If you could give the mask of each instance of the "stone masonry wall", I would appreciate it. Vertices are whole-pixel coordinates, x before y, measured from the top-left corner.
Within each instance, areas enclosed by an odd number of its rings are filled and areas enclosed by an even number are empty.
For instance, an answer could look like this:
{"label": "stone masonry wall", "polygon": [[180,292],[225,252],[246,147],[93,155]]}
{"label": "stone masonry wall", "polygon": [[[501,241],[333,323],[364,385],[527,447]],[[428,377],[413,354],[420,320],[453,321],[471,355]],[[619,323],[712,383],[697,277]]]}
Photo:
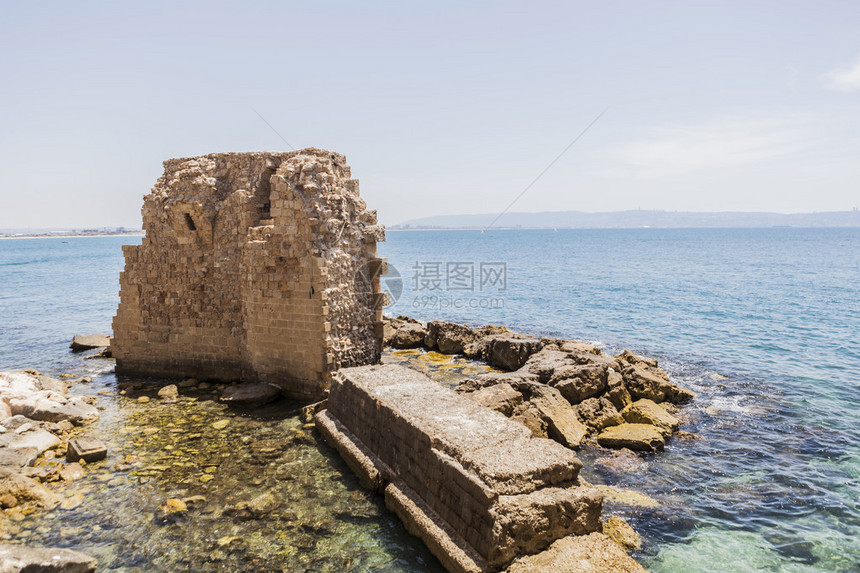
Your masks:
{"label": "stone masonry wall", "polygon": [[340,367],[378,362],[381,350],[381,299],[378,276],[385,264],[376,255],[376,242],[384,239],[384,228],[377,224],[375,211],[367,210],[343,155],[311,148],[287,153],[225,153],[165,161],[164,172],[143,202],[143,226],[146,233],[141,245],[123,246],[127,266],[120,276],[120,303],[114,322],[113,350],[118,372],[271,382],[295,398],[317,398],[327,386],[332,372]]}
{"label": "stone masonry wall", "polygon": [[599,529],[603,498],[597,490],[577,478],[581,464],[574,452],[549,439],[534,438],[526,427],[462,397],[417,372],[396,364],[342,369],[333,380],[326,410],[316,414],[316,424],[368,486],[385,491],[386,503],[402,518],[410,531],[420,536],[450,571],[497,571],[519,555],[537,553],[562,536],[591,533]]}

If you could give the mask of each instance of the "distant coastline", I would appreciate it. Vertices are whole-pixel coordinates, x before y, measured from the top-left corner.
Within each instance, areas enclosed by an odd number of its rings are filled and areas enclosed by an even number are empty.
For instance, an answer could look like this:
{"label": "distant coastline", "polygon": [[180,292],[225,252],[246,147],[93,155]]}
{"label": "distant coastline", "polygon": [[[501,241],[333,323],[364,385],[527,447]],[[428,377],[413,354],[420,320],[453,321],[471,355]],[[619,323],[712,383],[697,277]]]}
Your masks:
{"label": "distant coastline", "polygon": [[39,233],[0,233],[0,239],[40,239],[57,238],[61,239],[91,237],[122,236],[144,236],[143,230],[133,230],[135,231],[111,232],[61,232]]}
{"label": "distant coastline", "polygon": [[787,214],[764,212],[693,212],[641,210],[589,213],[577,211],[528,212],[514,212],[501,214],[462,214],[433,216],[409,220],[399,224],[386,226],[390,230],[423,230],[446,229],[456,230],[511,229],[623,229],[646,228],[833,228],[860,227],[860,211],[856,208],[849,211],[820,212]]}

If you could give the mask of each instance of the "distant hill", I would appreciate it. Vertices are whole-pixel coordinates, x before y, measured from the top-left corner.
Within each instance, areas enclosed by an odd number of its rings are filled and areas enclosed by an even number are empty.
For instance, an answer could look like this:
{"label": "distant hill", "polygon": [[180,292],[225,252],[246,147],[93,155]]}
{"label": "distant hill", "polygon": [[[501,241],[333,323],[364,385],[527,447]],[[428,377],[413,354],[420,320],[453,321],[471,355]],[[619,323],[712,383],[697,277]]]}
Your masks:
{"label": "distant hill", "polygon": [[513,212],[504,214],[493,224],[497,214],[443,215],[413,219],[398,225],[389,226],[390,229],[440,229],[484,228],[492,223],[493,228],[679,228],[793,227],[860,227],[860,211],[844,211],[786,214],[763,212],[690,212],[643,210],[591,213],[576,211],[539,212],[535,213]]}

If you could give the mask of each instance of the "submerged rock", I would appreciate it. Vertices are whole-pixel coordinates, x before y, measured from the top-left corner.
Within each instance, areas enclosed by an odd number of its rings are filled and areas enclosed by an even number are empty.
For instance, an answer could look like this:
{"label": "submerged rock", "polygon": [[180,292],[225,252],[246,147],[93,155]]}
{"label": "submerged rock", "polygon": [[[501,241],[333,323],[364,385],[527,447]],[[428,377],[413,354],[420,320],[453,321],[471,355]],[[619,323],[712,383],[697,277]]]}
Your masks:
{"label": "submerged rock", "polygon": [[600,446],[611,448],[627,448],[638,451],[658,451],[664,448],[665,439],[659,428],[649,424],[637,424],[625,423],[620,425],[608,427],[599,434],[597,439]]}
{"label": "submerged rock", "polygon": [[96,559],[85,554],[67,549],[55,548],[36,548],[13,544],[0,544],[0,572],[5,573],[21,572],[34,573],[88,573],[96,571],[98,563]]}
{"label": "submerged rock", "polygon": [[275,400],[280,397],[281,393],[280,388],[271,384],[263,383],[244,383],[224,388],[220,400],[232,404],[251,406],[258,406],[266,404]]}
{"label": "submerged rock", "polygon": [[618,488],[613,486],[597,485],[604,498],[604,502],[621,504],[641,508],[655,508],[659,506],[658,502],[649,496],[640,492]]}
{"label": "submerged rock", "polygon": [[165,402],[175,402],[179,396],[178,387],[174,384],[170,384],[159,389],[157,394],[160,399]]}

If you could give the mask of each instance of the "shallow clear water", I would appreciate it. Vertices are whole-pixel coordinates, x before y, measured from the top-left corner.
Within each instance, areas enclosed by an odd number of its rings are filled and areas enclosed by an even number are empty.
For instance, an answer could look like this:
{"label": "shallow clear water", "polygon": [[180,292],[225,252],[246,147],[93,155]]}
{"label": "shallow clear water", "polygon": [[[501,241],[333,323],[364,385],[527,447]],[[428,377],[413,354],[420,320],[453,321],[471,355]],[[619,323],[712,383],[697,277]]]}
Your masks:
{"label": "shallow clear water", "polygon": [[[661,505],[647,510],[610,502],[606,510],[625,516],[644,537],[645,545],[636,556],[652,571],[856,571],[860,560],[860,424],[857,393],[860,376],[860,229],[664,230],[631,230],[443,232],[390,232],[380,251],[403,276],[403,292],[389,311],[429,319],[445,318],[475,324],[505,324],[517,330],[601,342],[610,352],[624,347],[658,358],[676,380],[700,394],[680,415],[686,429],[706,438],[700,441],[674,440],[661,455],[646,456],[632,468],[618,472],[599,462],[606,454],[597,448],[582,450],[588,480],[646,492]],[[336,456],[303,435],[294,411],[272,412],[265,419],[223,411],[205,395],[173,406],[141,405],[132,400],[137,389],[124,396],[100,396],[103,428],[139,428],[111,438],[115,451],[140,450],[148,456],[142,467],[122,471],[113,495],[87,490],[83,504],[95,504],[79,523],[57,511],[33,533],[40,540],[79,547],[128,570],[183,568],[282,567],[291,570],[434,570],[438,565],[374,499],[368,500]],[[115,309],[122,258],[119,246],[139,238],[0,240],[0,369],[35,367],[52,373],[101,371],[105,367],[70,354],[67,347],[73,333],[107,332]],[[164,466],[165,445],[187,449],[182,432],[145,435],[136,420],[152,407],[163,408],[180,430],[186,419],[201,416],[185,433],[199,434],[235,456],[217,466],[210,482],[199,481],[212,459],[192,459],[195,468],[146,471],[145,466]],[[271,521],[225,516],[222,508],[274,486],[288,502]],[[278,463],[255,465],[248,444],[220,438],[208,422],[222,418],[257,442],[287,436],[291,447],[276,450]],[[201,492],[211,505],[178,523],[156,524],[157,506],[184,489],[183,498]],[[506,290],[497,283],[479,284],[480,263],[506,263]],[[90,392],[118,389],[112,373],[97,377]],[[300,461],[305,479],[285,479],[278,469]],[[468,265],[454,265],[455,274],[447,278],[447,263],[474,263],[475,290],[467,290]],[[308,507],[309,530],[291,514],[299,503]],[[415,288],[434,284],[432,263],[441,263],[439,291]],[[359,508],[356,520],[335,509],[344,505]],[[236,545],[218,546],[219,538],[241,536]],[[249,481],[236,484],[235,474],[248,468]],[[197,553],[214,553],[216,561],[194,560]]]}

